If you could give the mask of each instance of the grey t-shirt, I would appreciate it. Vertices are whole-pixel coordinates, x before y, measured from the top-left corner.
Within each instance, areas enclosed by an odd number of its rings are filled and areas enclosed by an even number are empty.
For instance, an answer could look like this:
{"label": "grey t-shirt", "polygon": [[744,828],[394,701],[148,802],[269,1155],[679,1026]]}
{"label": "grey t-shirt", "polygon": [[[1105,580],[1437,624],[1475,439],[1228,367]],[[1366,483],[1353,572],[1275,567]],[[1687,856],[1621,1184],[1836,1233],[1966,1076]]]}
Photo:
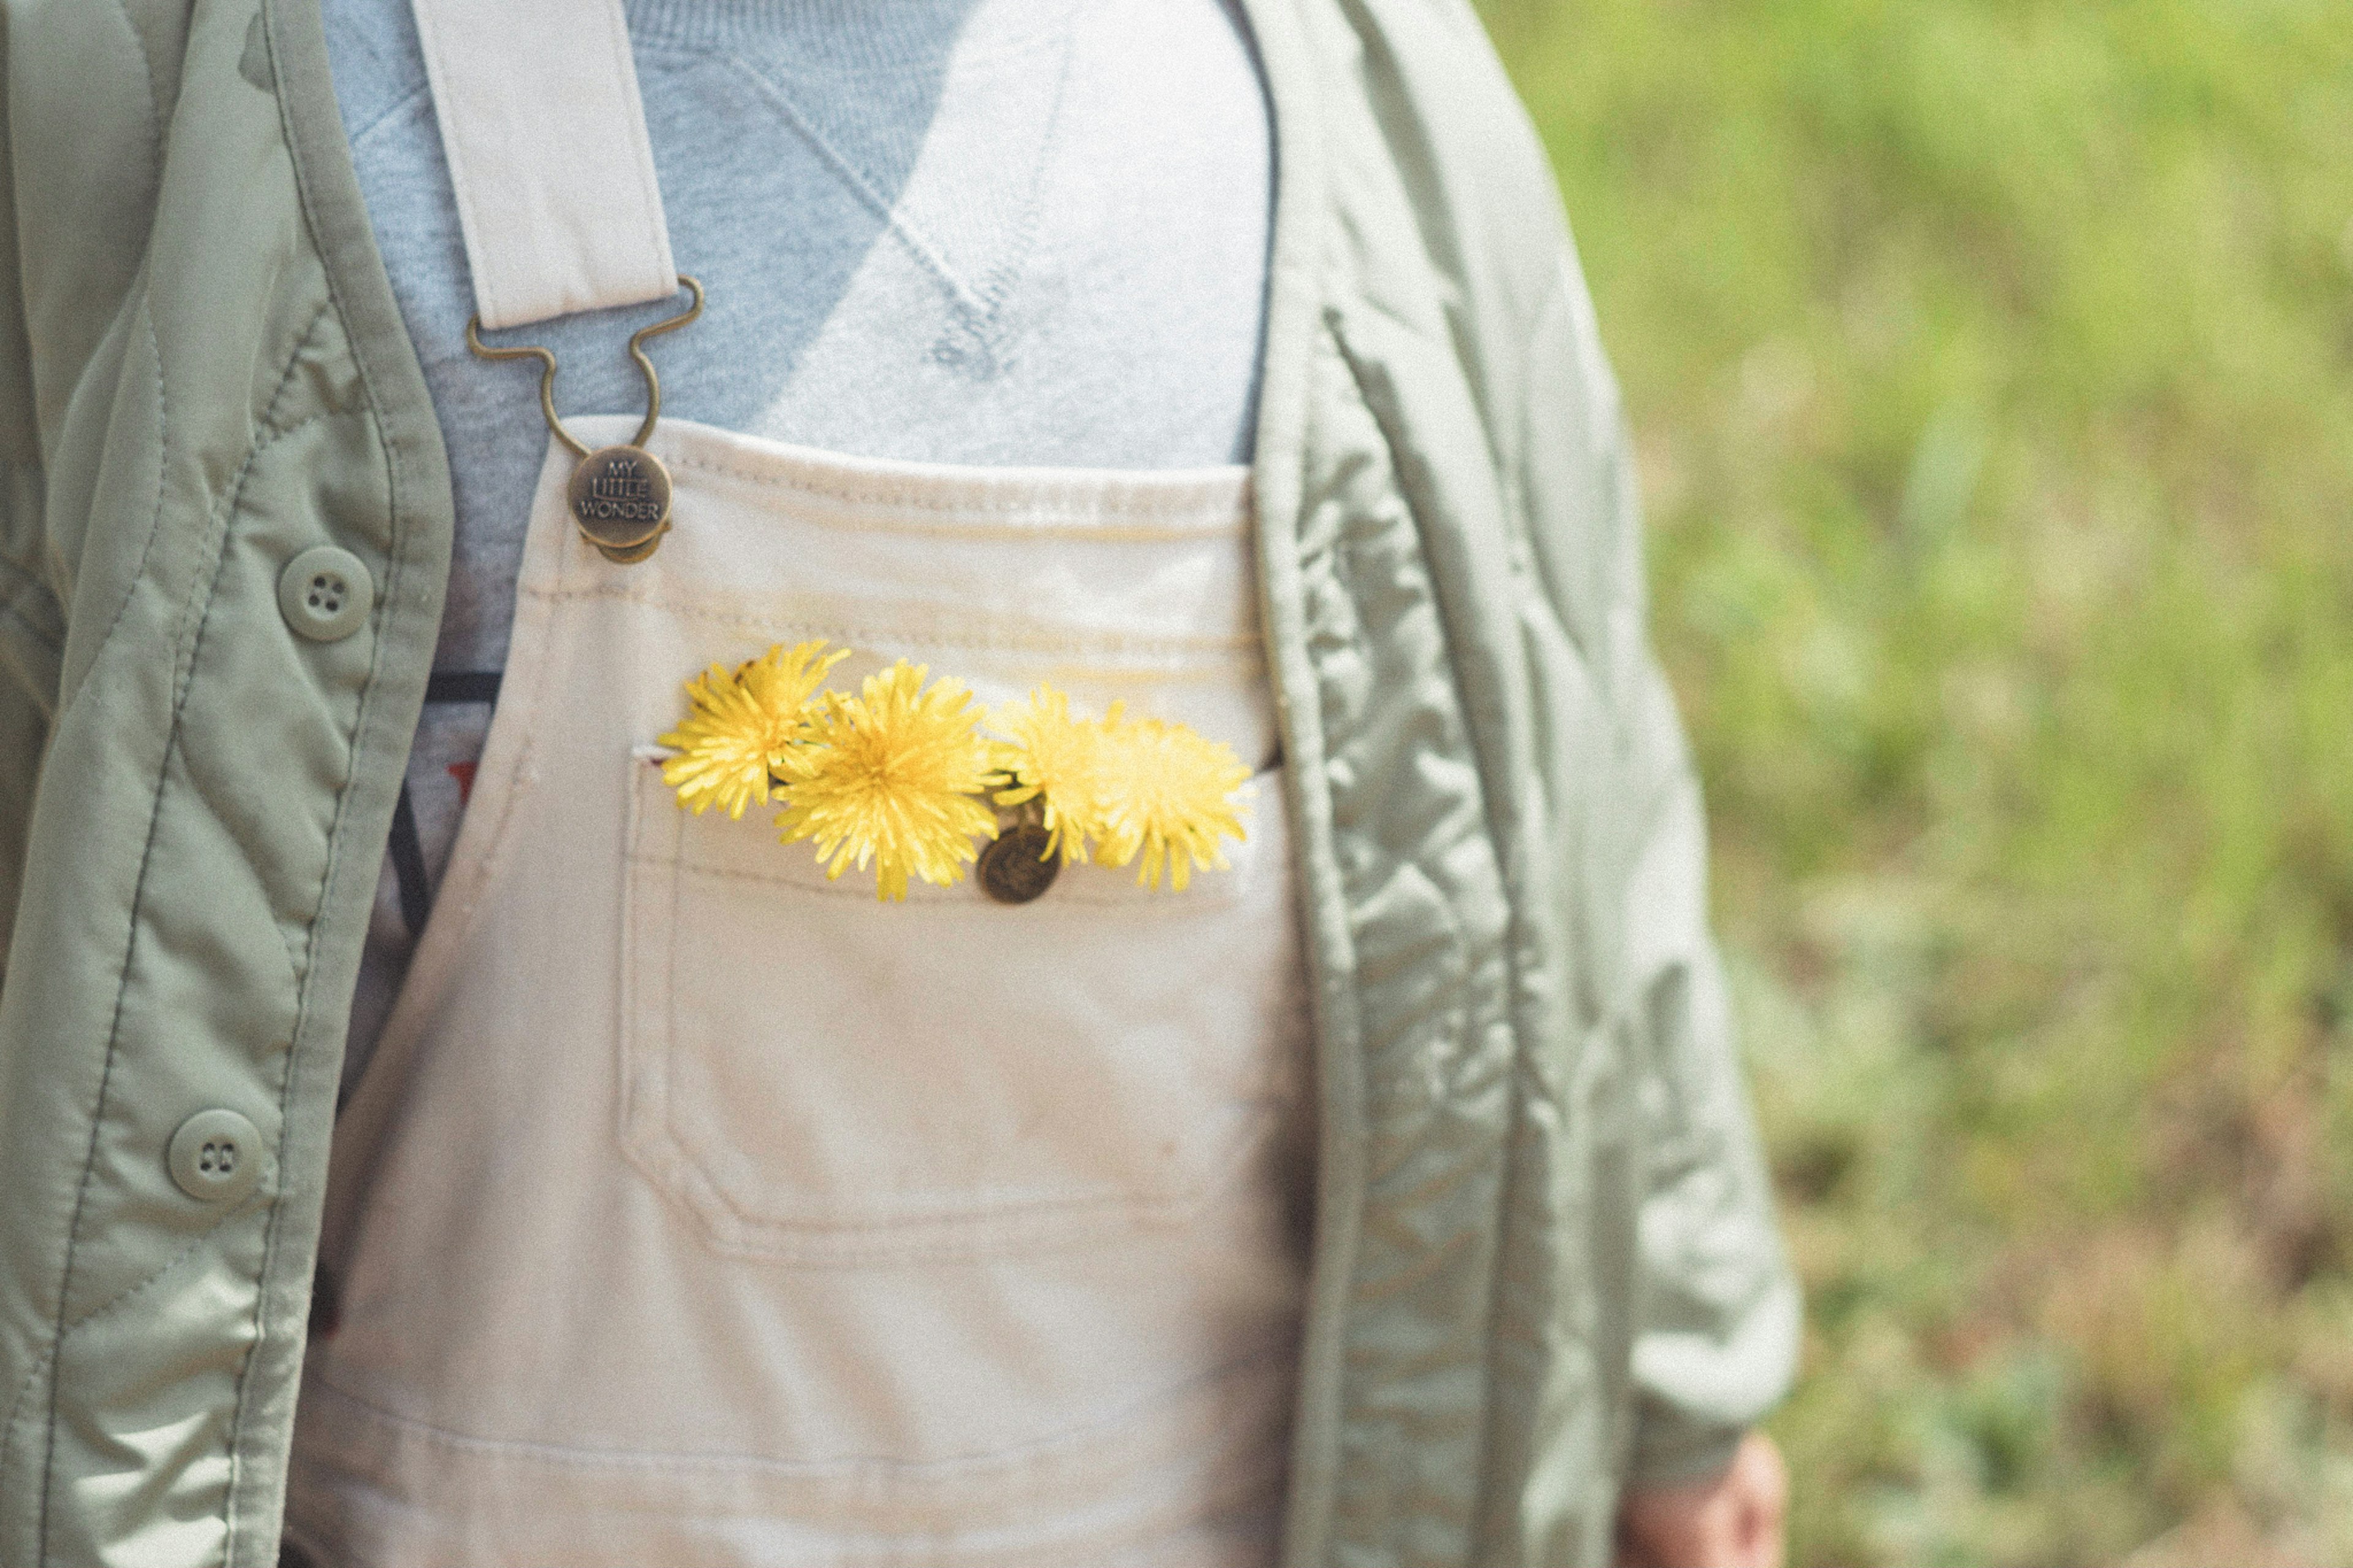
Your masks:
{"label": "grey t-shirt", "polygon": [[[977,464],[1136,468],[1210,466],[1248,460],[1262,322],[1272,163],[1263,93],[1242,25],[1221,0],[628,0],[633,53],[677,261],[709,289],[703,319],[653,343],[667,416],[860,456]],[[364,1061],[400,984],[452,844],[498,692],[529,505],[547,445],[533,366],[480,362],[464,345],[472,289],[408,0],[324,0],[329,55],[362,191],[449,449],[458,508],[452,573],[431,686],[397,812],[355,1000],[347,1084]],[[639,412],[643,385],[624,352],[628,333],[671,306],[570,316],[502,336],[555,349],[563,414]]]}

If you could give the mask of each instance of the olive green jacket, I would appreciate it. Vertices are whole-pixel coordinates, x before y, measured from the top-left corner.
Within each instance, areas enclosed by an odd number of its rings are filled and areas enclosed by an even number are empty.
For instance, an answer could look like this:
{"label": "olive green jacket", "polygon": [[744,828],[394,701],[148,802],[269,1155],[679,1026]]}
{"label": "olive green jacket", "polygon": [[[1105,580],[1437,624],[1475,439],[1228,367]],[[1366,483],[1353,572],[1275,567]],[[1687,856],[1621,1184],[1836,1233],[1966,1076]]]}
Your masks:
{"label": "olive green jacket", "polygon": [[[1286,747],[1316,1005],[1321,1149],[1287,1553],[1292,1564],[1603,1564],[1620,1487],[1700,1474],[1786,1387],[1798,1323],[1705,927],[1701,811],[1672,702],[1644,641],[1640,533],[1615,396],[1543,155],[1463,0],[1251,0],[1276,121],[1279,178],[1257,468],[1264,618]],[[334,105],[315,1],[1,0],[5,142],[0,163],[0,1567],[273,1563],[347,1013],[387,829],[433,652],[449,554],[452,492],[434,413],[371,237]],[[374,580],[373,615],[340,641],[293,635],[278,591],[288,561],[323,542],[356,552]],[[260,1129],[264,1173],[249,1196],[208,1204],[174,1184],[166,1149],[194,1112],[237,1110]]]}

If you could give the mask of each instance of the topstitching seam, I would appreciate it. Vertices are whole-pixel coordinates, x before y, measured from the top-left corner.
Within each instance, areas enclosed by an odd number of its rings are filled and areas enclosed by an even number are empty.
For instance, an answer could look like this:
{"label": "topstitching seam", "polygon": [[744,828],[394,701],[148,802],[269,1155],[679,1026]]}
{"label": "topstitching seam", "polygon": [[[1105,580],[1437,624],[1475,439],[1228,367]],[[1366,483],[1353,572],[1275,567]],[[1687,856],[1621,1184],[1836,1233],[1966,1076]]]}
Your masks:
{"label": "topstitching seam", "polygon": [[319,411],[282,426],[279,422],[279,412],[295,381],[295,372],[332,309],[332,300],[322,300],[297,336],[292,352],[259,421],[263,438],[255,450],[286,434],[325,416],[324,411]]}
{"label": "topstitching seam", "polygon": [[[259,455],[287,435],[328,416],[322,413],[274,430],[266,426],[250,445],[222,505],[210,515],[218,524],[208,529],[206,542],[214,555],[208,586],[190,637],[185,662],[175,680],[173,714],[150,826],[149,849],[151,858],[173,756],[185,754],[181,741],[185,708],[227,560],[227,533],[233,525]],[[233,1474],[224,1505],[224,1530],[232,1542],[237,1530],[237,1434],[242,1426],[248,1388],[245,1372],[263,1338],[262,1305],[267,1294],[267,1268],[256,1282],[253,1334],[237,1377],[237,1393],[226,1441]],[[316,314],[295,342],[267,408],[274,410],[291,381],[303,351],[320,319]],[[121,1010],[130,984],[127,955],[113,1032],[110,1038],[108,1079],[120,1049]],[[299,999],[301,990],[301,970],[289,950],[290,978]],[[135,950],[139,903],[142,903],[146,862],[142,858],[142,896],[133,902],[132,945]],[[93,1157],[97,1125],[104,1117],[106,1099],[102,1086],[98,1115],[93,1121]],[[85,1191],[94,1170],[94,1159],[85,1170]],[[278,1211],[273,1201],[263,1205],[273,1217]],[[282,1127],[284,1099],[282,1087],[279,1103]],[[224,1215],[208,1234],[230,1216]]]}
{"label": "topstitching seam", "polygon": [[[650,134],[645,120],[642,95],[632,92],[627,108],[635,108],[634,115],[624,114],[624,126],[648,223],[643,226],[653,237],[645,258],[650,270],[675,272],[674,263],[664,257],[670,248],[667,223],[650,145]],[[608,0],[603,11],[607,44],[615,58],[617,77],[634,82],[634,63],[626,21],[619,0]],[[642,232],[629,237],[633,242],[644,243],[648,233]],[[623,233],[641,226],[622,225]]]}
{"label": "topstitching seam", "polygon": [[[151,302],[142,293],[138,308],[154,357],[158,454],[155,505],[147,539],[142,546],[139,568],[133,574],[98,646],[102,648],[110,644],[146,573],[159,534],[170,448],[168,410],[160,340],[154,329]],[[133,45],[147,68],[142,74],[146,89],[152,166],[161,172],[164,137],[153,59],[130,13],[128,0],[118,0],[115,8]],[[47,1488],[45,1482],[41,1530],[46,1532]]]}
{"label": "topstitching seam", "polygon": [[138,308],[149,342],[156,370],[154,374],[158,450],[155,482],[155,499],[147,539],[142,546],[139,567],[132,576],[99,644],[101,649],[111,644],[142,582],[145,580],[159,535],[165,498],[171,433],[169,405],[159,339],[148,303],[143,299]]}
{"label": "topstitching seam", "polygon": [[[1264,664],[1262,639],[1248,633],[1187,638],[1134,637],[1101,632],[1065,635],[990,636],[949,630],[863,629],[838,623],[818,626],[813,619],[798,621],[803,630],[818,631],[837,644],[892,644],[918,639],[928,647],[998,651],[1019,655],[1071,657],[1135,661],[1146,670],[1173,674],[1195,669],[1258,668]],[[742,611],[727,605],[704,605],[662,595],[615,585],[565,590],[526,588],[522,593],[548,603],[608,602],[642,605],[700,622],[733,626],[745,618]]]}
{"label": "topstitching seam", "polygon": [[[987,489],[1027,488],[1029,491],[994,500],[931,497],[907,489],[852,489],[798,475],[759,471],[692,457],[673,457],[669,465],[766,488],[789,489],[818,499],[912,511],[992,518],[1014,514],[1039,519],[1040,525],[1089,526],[1104,517],[1145,519],[1159,522],[1160,529],[1136,531],[1132,538],[1214,536],[1246,531],[1253,515],[1247,482],[1236,480],[1230,496],[1213,496],[1205,500],[1189,495],[1165,498],[1145,494],[1082,493],[1099,481],[1087,479],[1008,481],[1001,474],[979,479]],[[1115,482],[1151,483],[1150,479],[1123,474]],[[934,525],[908,524],[904,530],[914,532]],[[1105,530],[1089,529],[1109,538],[1119,537]],[[924,479],[915,483],[958,482]],[[1177,480],[1189,488],[1198,481]]]}
{"label": "topstitching seam", "polygon": [[[225,558],[225,532],[241,500],[257,456],[278,439],[326,416],[322,414],[281,428],[263,430],[249,445],[234,481],[219,503],[207,512],[205,547],[214,555],[208,581],[200,565],[180,616],[184,630],[174,641],[187,651],[174,672],[171,720],[159,764],[146,838],[136,875],[118,985],[85,1155],[61,1264],[56,1331],[50,1343],[53,1359],[65,1335],[94,1314],[68,1321],[65,1306],[69,1298],[82,1217],[94,1182],[98,1141],[110,1100],[112,1070],[121,1054],[121,1033],[148,881],[173,759],[181,752],[179,734],[186,698]],[[146,552],[104,640],[110,642],[142,578],[159,531],[165,496],[164,469],[170,446],[166,435],[169,405],[160,348],[151,313],[142,302],[142,312],[156,357],[159,448],[157,498]],[[58,1386],[53,1378],[50,1392],[50,1414],[43,1468],[42,1501],[36,1540],[46,1542],[48,1503],[54,1488]],[[314,315],[290,353],[268,407],[275,409],[320,319]],[[182,1260],[182,1252],[134,1291]],[[232,1421],[231,1447],[243,1405],[241,1392],[238,1416]],[[202,592],[204,609],[196,610],[198,593]]]}
{"label": "topstitching seam", "polygon": [[[318,1384],[367,1415],[451,1447],[514,1454],[554,1466],[616,1468],[661,1465],[684,1469],[733,1469],[761,1471],[820,1479],[844,1468],[821,1462],[780,1460],[754,1455],[698,1455],[635,1450],[579,1450],[551,1444],[476,1436],[388,1409],[335,1382],[322,1370],[318,1375]],[[1223,1363],[1208,1367],[1167,1392],[1175,1397],[1202,1394],[1283,1353],[1281,1345],[1263,1345]],[[1032,1460],[1052,1457],[1056,1449],[1075,1446],[1088,1427],[1078,1432],[1020,1446],[1006,1451],[955,1455],[933,1463],[942,1468],[975,1468],[1012,1458]]]}
{"label": "topstitching seam", "polygon": [[163,142],[161,95],[158,86],[156,62],[131,14],[128,0],[117,0],[116,9],[132,43],[142,60],[146,90],[151,144],[155,168],[161,170]]}
{"label": "topstitching seam", "polygon": [[[385,596],[378,612],[387,619],[400,598],[406,573],[400,469],[396,446],[383,427],[382,403],[363,342],[352,334],[335,267],[319,236],[301,151],[305,142],[295,127],[286,95],[280,94],[280,119],[297,188],[297,202],[326,293],[326,304],[343,329],[351,362],[361,388],[362,414],[384,458],[387,533]],[[262,1270],[255,1305],[253,1342],[240,1374],[227,1442],[234,1473],[225,1518],[232,1553],[237,1541],[238,1489],[234,1476],[251,1396],[252,1371],[269,1336],[267,1306],[271,1279],[276,1276],[284,1208],[273,1200],[267,1209]],[[346,861],[343,832],[358,769],[359,738],[366,733],[384,667],[385,638],[375,636],[367,678],[361,687],[352,734],[353,768],[336,795],[318,903],[322,917],[332,903]],[[313,1015],[315,965],[304,963],[297,981],[295,1021],[278,1100],[281,1141],[301,1072],[302,1053],[297,1048]],[[272,0],[262,0],[275,58],[277,14]],[[315,948],[320,920],[314,917],[309,926],[309,946]],[[280,435],[313,422],[303,419]]]}
{"label": "topstitching seam", "polygon": [[[383,405],[364,342],[349,333],[350,316],[343,300],[332,246],[321,237],[313,206],[312,176],[304,163],[305,133],[297,124],[290,93],[279,94],[280,126],[292,168],[298,206],[327,296],[338,321],[344,324],[351,362],[360,385],[363,416],[384,458],[387,540],[385,593],[378,613],[388,620],[401,595],[406,572],[399,447],[384,426]],[[285,1207],[273,1199],[265,1206],[263,1258],[253,1316],[254,1338],[237,1378],[237,1394],[227,1440],[232,1472],[225,1517],[228,1556],[234,1560],[237,1543],[241,1441],[248,1418],[253,1371],[270,1338],[267,1306],[278,1263]],[[313,1016],[315,967],[304,963],[297,981],[295,1023],[277,1099],[281,1137],[301,1075],[303,1054],[294,1047],[304,1038]],[[322,913],[332,904],[347,860],[344,833],[357,773],[356,765],[336,794],[317,907]],[[361,685],[352,734],[354,763],[375,710],[375,696],[383,675],[386,638],[375,637],[367,677]],[[274,63],[280,47],[281,19],[277,0],[263,0],[262,13]],[[280,437],[330,416],[323,410],[280,431]],[[316,948],[319,919],[310,923],[310,944]],[[327,71],[322,50],[313,56],[320,75]]]}
{"label": "topstitching seam", "polygon": [[[470,163],[459,139],[451,134],[445,111],[447,103],[443,95],[431,91],[438,70],[436,63],[441,57],[437,44],[438,16],[433,5],[415,7],[420,50],[427,68],[427,90],[433,99],[453,201],[459,214],[461,236],[470,239],[477,230],[479,209],[470,175]],[[471,269],[470,246],[469,258],[479,314],[487,320],[501,320],[505,316],[498,295],[495,269]]]}

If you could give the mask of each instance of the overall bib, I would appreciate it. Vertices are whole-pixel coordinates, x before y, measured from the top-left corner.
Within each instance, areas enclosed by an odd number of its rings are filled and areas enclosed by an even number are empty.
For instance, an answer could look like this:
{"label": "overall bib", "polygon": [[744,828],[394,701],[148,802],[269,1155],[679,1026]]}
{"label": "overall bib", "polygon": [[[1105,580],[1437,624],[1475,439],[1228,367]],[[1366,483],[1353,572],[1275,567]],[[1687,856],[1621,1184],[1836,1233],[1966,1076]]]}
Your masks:
{"label": "overall bib", "polygon": [[[322,1563],[373,1568],[694,1568],[705,1564],[1265,1564],[1274,1554],[1303,1283],[1308,1015],[1256,595],[1247,470],[1113,472],[965,468],[846,458],[666,420],[646,444],[673,477],[672,528],[648,560],[620,565],[584,540],[566,501],[574,458],[553,441],[530,521],[502,693],[445,881],[397,1002],[338,1127],[319,1287],[331,1310],[308,1352],[289,1501],[288,1538]],[[902,657],[966,682],[991,706],[1050,681],[1074,708],[1184,721],[1253,764],[1246,838],[1181,892],[1138,888],[1133,871],[1074,864],[1032,903],[994,903],[972,879],[878,902],[870,873],[828,880],[807,844],[782,845],[767,811],[689,816],[662,780],[656,738],[679,722],[687,677],[817,637],[857,651],[828,680],[838,689]],[[607,237],[642,125],[617,5],[420,0],[419,16],[486,324],[495,328],[675,288],[649,163],[621,264],[561,237]],[[477,59],[528,36],[595,136],[587,218],[570,224],[554,121],[501,114]],[[627,440],[634,417],[573,421],[591,447]],[[501,223],[481,210],[521,211],[500,181],[530,184],[539,219]]]}

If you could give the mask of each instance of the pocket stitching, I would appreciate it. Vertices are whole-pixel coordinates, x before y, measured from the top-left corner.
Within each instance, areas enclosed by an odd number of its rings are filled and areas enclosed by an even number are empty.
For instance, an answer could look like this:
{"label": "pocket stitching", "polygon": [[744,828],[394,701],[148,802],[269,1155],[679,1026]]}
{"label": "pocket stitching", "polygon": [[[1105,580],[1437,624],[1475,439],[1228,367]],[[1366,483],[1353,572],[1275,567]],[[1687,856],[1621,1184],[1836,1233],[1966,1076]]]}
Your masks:
{"label": "pocket stitching", "polygon": [[[946,1260],[1076,1246],[1117,1229],[1178,1223],[1214,1201],[1274,1120],[1264,1109],[1246,1116],[1169,1192],[987,1201],[984,1206],[876,1218],[775,1217],[749,1208],[710,1167],[718,1158],[677,1122],[670,1084],[683,1033],[676,1016],[686,874],[729,877],[821,895],[824,890],[754,872],[733,873],[690,865],[686,859],[687,821],[660,784],[658,769],[632,757],[623,965],[630,996],[620,1023],[620,1140],[626,1159],[668,1200],[689,1212],[712,1247],[723,1253],[823,1267],[923,1259]],[[1235,879],[1234,893],[1212,907],[1181,896],[1156,895],[1183,911],[1240,905],[1241,877],[1254,868],[1254,858],[1219,875]],[[649,947],[659,943],[660,1002],[639,995]],[[1083,900],[1089,910],[1124,906],[1149,919],[1146,897]],[[659,935],[640,928],[651,903],[668,905]],[[665,858],[659,829],[643,819],[649,807],[670,818]],[[936,900],[921,906],[934,911],[958,910],[956,901]],[[975,900],[987,915],[1004,912],[979,896]]]}

